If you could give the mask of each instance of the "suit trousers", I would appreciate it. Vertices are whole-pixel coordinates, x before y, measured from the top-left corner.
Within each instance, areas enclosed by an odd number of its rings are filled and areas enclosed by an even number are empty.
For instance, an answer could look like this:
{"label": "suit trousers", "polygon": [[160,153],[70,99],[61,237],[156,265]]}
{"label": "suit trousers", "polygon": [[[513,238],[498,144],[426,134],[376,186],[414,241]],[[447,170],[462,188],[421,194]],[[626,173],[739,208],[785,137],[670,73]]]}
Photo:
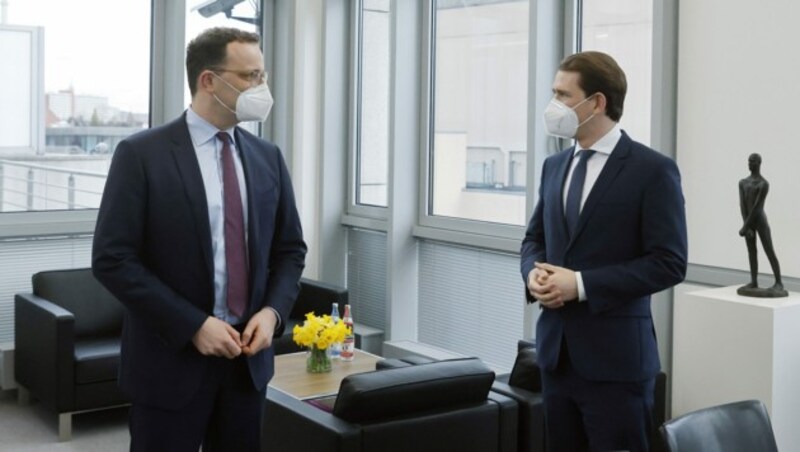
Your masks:
{"label": "suit trousers", "polygon": [[266,389],[258,391],[254,388],[245,356],[242,355],[232,360],[210,356],[201,387],[188,405],[176,411],[167,410],[135,403],[131,407],[129,419],[132,452],[156,451],[173,452],[197,452],[201,445],[204,452],[221,451],[260,451],[261,428]]}
{"label": "suit trousers", "polygon": [[614,451],[647,452],[649,448],[648,439],[653,428],[652,411],[654,400],[655,378],[632,382],[612,382],[587,380],[578,374],[573,367],[565,341],[562,341],[558,365],[554,371],[541,370],[546,427],[547,450],[551,452]]}

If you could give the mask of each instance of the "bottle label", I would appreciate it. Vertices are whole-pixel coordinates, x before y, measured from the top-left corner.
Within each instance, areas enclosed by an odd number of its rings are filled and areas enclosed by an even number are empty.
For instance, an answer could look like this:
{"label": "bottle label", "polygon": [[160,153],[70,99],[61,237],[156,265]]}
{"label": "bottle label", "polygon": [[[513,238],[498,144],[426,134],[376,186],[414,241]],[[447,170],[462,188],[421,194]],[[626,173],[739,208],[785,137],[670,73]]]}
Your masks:
{"label": "bottle label", "polygon": [[350,336],[346,337],[342,345],[340,356],[341,359],[347,361],[354,359],[354,337]]}

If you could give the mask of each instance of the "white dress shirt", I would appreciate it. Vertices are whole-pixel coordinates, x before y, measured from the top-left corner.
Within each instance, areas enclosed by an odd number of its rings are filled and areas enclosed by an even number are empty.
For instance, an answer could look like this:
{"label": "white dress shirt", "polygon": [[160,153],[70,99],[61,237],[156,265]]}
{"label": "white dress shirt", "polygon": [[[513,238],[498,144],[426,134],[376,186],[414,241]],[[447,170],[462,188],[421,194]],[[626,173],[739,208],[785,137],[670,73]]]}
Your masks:
{"label": "white dress shirt", "polygon": [[[196,113],[189,106],[186,116],[187,125],[196,154],[203,180],[208,208],[214,268],[214,316],[232,325],[240,324],[242,319],[230,312],[227,306],[227,270],[225,252],[224,217],[224,203],[222,175],[221,154],[223,143],[216,136],[219,130]],[[248,239],[247,234],[248,215],[247,202],[248,193],[240,154],[235,140],[234,127],[224,131],[230,135],[231,149],[240,189],[243,210],[246,244]]]}
{"label": "white dress shirt", "polygon": [[[616,124],[607,134],[602,137],[590,148],[585,148],[597,151],[587,161],[586,177],[584,182],[580,205],[581,210],[610,155],[619,141],[622,135],[620,125]],[[576,142],[572,162],[564,186],[562,197],[563,206],[566,206],[567,193],[573,173],[579,159],[575,157],[579,151],[584,150],[581,146],[579,142]],[[578,292],[578,301],[584,301],[587,299],[585,289],[580,272],[575,272]]]}

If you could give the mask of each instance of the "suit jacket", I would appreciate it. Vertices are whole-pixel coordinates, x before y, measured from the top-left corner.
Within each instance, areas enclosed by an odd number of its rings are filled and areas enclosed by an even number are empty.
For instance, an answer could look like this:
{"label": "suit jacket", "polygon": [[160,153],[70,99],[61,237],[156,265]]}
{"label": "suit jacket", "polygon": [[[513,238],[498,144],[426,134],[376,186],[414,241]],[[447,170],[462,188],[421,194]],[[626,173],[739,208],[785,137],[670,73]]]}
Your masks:
{"label": "suit jacket", "polygon": [[[687,240],[684,203],[677,166],[672,160],[632,140],[623,132],[584,203],[574,237],[569,236],[565,220],[562,192],[574,150],[570,148],[546,159],[543,166],[538,203],[528,226],[521,250],[521,270],[524,281],[536,262],[545,262],[581,272],[587,298],[584,302],[570,301],[561,309],[542,309],[536,329],[538,363],[545,369],[554,370],[558,362],[563,338],[566,342],[574,369],[584,378],[601,381],[639,381],[655,376],[660,368],[654,327],[651,314],[650,295],[681,282],[685,276],[687,257]],[[525,288],[529,302],[535,301]]]}
{"label": "suit jacket", "polygon": [[[123,333],[119,384],[134,402],[169,409],[178,408],[188,403],[199,387],[205,366],[214,359],[199,354],[190,339],[214,310],[214,273],[208,209],[203,179],[184,115],[171,123],[133,135],[118,145],[111,164],[98,216],[93,246],[93,271],[98,280],[125,305],[126,311]],[[306,250],[289,174],[278,148],[237,127],[234,133],[244,169],[248,196],[248,241],[250,298],[242,320],[247,321],[253,314],[267,306],[274,308],[285,321],[288,317],[299,290],[299,279],[303,269]],[[247,359],[255,389],[262,390],[273,374],[273,350],[268,348]]]}

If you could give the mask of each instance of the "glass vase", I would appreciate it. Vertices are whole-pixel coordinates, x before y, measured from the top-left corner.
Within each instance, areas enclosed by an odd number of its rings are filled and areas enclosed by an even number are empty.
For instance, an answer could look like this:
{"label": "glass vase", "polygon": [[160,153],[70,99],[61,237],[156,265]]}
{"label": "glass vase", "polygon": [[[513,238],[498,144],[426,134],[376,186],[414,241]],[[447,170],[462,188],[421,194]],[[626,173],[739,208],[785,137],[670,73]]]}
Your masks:
{"label": "glass vase", "polygon": [[327,350],[318,348],[312,345],[307,355],[306,368],[307,372],[312,373],[323,373],[330,372],[332,368],[331,365],[331,360],[327,353]]}

